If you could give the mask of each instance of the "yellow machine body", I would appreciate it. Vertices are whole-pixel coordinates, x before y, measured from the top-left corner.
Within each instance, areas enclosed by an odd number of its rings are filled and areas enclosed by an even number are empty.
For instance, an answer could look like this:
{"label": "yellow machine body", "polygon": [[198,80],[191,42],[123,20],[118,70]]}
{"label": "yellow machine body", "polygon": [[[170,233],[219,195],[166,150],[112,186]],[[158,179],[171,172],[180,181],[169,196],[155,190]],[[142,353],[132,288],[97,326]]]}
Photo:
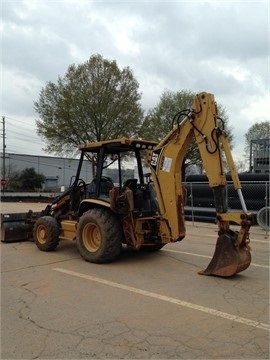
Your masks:
{"label": "yellow machine body", "polygon": [[[214,95],[203,92],[196,96],[189,112],[181,122],[177,123],[164,139],[159,143],[152,141],[124,138],[84,144],[80,146],[81,160],[74,183],[67,192],[51,204],[34,219],[28,215],[24,221],[29,239],[29,229],[33,228],[33,237],[40,250],[50,251],[56,248],[60,239],[75,240],[80,253],[85,260],[98,263],[112,261],[120,254],[122,243],[136,250],[143,248],[158,250],[168,243],[180,241],[186,236],[185,221],[185,213],[186,191],[182,183],[182,169],[187,152],[193,140],[198,147],[206,175],[214,194],[217,224],[219,234],[213,258],[207,268],[199,273],[204,275],[231,276],[244,270],[250,265],[251,259],[249,243],[249,230],[252,223],[252,215],[247,211],[241,191],[241,185],[234,164],[227,136],[219,119]],[[139,184],[135,178],[123,183],[121,176],[121,153],[134,151],[138,162]],[[226,200],[226,179],[224,167],[225,161],[233,180],[234,188],[238,192],[243,211],[228,211]],[[92,161],[96,161],[96,175],[91,184],[83,182],[80,177],[81,165],[85,154],[94,154]],[[104,163],[108,161],[109,153],[112,159],[119,162],[119,184],[115,184],[104,176]],[[12,231],[11,221],[7,217],[2,219],[2,241],[19,240]],[[141,158],[140,151],[147,151],[146,162],[150,168],[146,183]],[[229,224],[237,224],[240,231],[232,231]]]}

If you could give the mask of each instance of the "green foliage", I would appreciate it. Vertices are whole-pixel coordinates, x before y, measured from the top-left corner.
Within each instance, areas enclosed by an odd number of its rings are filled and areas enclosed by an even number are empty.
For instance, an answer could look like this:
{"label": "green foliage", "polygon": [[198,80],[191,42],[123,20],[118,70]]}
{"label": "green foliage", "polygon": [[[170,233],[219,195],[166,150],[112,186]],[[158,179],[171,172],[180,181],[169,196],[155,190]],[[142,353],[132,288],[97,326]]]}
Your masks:
{"label": "green foliage", "polygon": [[36,173],[35,169],[33,168],[25,168],[21,173],[20,178],[22,186],[23,189],[28,190],[34,190],[40,188],[45,181],[45,176],[41,174]]}
{"label": "green foliage", "polygon": [[[145,118],[141,128],[140,135],[143,138],[151,140],[161,141],[169,132],[172,128],[174,116],[181,110],[190,109],[196,93],[187,90],[183,90],[176,92],[166,90],[163,93],[157,106],[150,110]],[[185,167],[192,165],[198,165],[200,168],[202,163],[195,141],[193,141],[186,155],[185,163]],[[232,141],[233,136],[228,126],[228,117],[225,110],[222,105],[218,104],[218,110],[219,116],[224,122],[224,127],[228,135],[229,140]]]}
{"label": "green foliage", "polygon": [[51,153],[60,154],[74,153],[79,145],[83,143],[111,139],[125,136],[129,137],[136,136],[143,117],[143,112],[140,103],[141,95],[138,91],[139,85],[135,79],[131,70],[127,67],[122,70],[118,68],[116,61],[105,60],[101,55],[92,55],[88,61],[77,66],[71,64],[63,78],[59,77],[56,84],[49,82],[40,92],[39,100],[34,103],[34,107],[40,118],[36,122],[38,134],[48,143],[45,150]]}
{"label": "green foliage", "polygon": [[251,140],[268,139],[270,138],[270,121],[261,121],[263,122],[258,122],[253,124],[248,130],[245,134],[245,152],[247,156],[248,157],[250,149],[250,144]]}
{"label": "green foliage", "polygon": [[8,179],[9,179],[8,184],[8,190],[15,191],[21,188],[20,176],[20,172],[16,171],[12,171],[14,172],[9,172]]}
{"label": "green foliage", "polygon": [[10,176],[9,184],[9,188],[10,190],[21,191],[35,191],[36,189],[40,189],[45,181],[45,175],[36,173],[35,169],[33,168],[25,168],[23,171],[19,172],[15,172],[11,178]]}
{"label": "green foliage", "polygon": [[142,125],[140,132],[140,136],[146,139],[151,140],[160,141],[169,133],[172,128],[172,122],[174,117],[180,110],[189,109],[192,103],[195,94],[189,91],[180,91],[175,93],[167,90],[161,95],[158,105],[149,111]]}

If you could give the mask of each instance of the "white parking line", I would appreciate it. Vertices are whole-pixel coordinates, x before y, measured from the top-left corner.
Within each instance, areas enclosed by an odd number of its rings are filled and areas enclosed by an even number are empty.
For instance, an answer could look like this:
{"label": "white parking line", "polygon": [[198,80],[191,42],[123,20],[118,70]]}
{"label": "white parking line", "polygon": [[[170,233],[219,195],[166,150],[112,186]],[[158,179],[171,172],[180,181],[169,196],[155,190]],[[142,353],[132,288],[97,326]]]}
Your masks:
{"label": "white parking line", "polygon": [[[250,234],[250,237],[252,237],[251,242],[252,243],[258,243],[269,244],[270,242],[269,235],[267,239],[268,240],[259,240],[252,238],[255,237],[255,234]],[[204,230],[200,228],[197,228],[198,231],[196,232],[191,232],[188,228],[186,234],[186,238],[189,237],[193,237],[195,236],[199,237],[201,235],[197,232]],[[218,234],[218,230],[214,230],[214,233],[210,234],[211,233],[207,234],[207,236],[208,238],[213,237],[213,238],[217,238]],[[266,236],[268,234],[265,234],[265,238]]]}
{"label": "white parking line", "polygon": [[69,275],[79,277],[88,280],[100,283],[105,285],[135,293],[149,297],[164,301],[202,312],[225,319],[229,320],[249,326],[268,331],[270,330],[270,326],[268,324],[262,323],[238,316],[213,309],[188,302],[175,298],[141,289],[118,283],[107,280],[90,275],[85,274],[61,268],[54,268],[53,270]]}
{"label": "white parking line", "polygon": [[[171,252],[178,253],[188,255],[200,257],[207,258],[211,259],[213,257],[205,255],[204,255],[193,253],[187,252],[176,250],[166,249],[161,250],[167,252]],[[251,266],[259,267],[269,269],[270,267],[270,266],[266,265],[262,265],[253,263],[251,261]]]}

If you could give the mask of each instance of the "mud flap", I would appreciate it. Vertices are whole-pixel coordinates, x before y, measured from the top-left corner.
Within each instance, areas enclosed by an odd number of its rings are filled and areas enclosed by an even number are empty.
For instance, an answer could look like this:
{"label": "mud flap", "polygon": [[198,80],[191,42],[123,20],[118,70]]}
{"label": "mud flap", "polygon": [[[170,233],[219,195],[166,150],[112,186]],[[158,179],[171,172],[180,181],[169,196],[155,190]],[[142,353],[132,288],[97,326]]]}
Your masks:
{"label": "mud flap", "polygon": [[248,268],[251,262],[251,258],[250,249],[248,245],[239,245],[235,233],[231,231],[231,232],[222,233],[217,240],[215,251],[213,257],[208,266],[205,270],[200,271],[198,274],[203,275],[212,275],[224,277],[229,277],[234,275]]}

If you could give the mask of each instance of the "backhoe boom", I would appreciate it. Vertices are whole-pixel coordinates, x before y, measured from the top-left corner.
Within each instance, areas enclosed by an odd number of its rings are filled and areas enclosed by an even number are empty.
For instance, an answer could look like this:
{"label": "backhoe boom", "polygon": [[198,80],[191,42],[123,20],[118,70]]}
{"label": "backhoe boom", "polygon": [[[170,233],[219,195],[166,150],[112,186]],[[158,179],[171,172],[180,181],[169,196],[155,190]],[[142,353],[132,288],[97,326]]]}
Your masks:
{"label": "backhoe boom", "polygon": [[[249,229],[252,223],[252,215],[248,214],[241,191],[241,185],[234,164],[229,145],[227,136],[223,128],[222,123],[218,117],[217,108],[213,94],[203,92],[197,95],[193,102],[191,110],[181,123],[175,125],[171,132],[161,141],[153,151],[148,153],[148,162],[151,168],[161,214],[166,224],[166,230],[170,233],[171,241],[180,241],[185,235],[184,217],[185,195],[185,190],[182,185],[181,170],[188,149],[194,139],[198,147],[205,171],[209,181],[209,185],[213,190],[219,230],[219,236],[215,254],[207,269],[199,273],[210,275],[230,276],[235,273],[244,270],[251,262],[250,249],[248,245]],[[243,210],[242,212],[228,212],[226,197],[226,178],[223,163],[226,159],[235,187],[238,192]],[[239,233],[230,230],[230,223],[235,223],[241,226]],[[231,254],[230,259],[224,262],[227,253]]]}

